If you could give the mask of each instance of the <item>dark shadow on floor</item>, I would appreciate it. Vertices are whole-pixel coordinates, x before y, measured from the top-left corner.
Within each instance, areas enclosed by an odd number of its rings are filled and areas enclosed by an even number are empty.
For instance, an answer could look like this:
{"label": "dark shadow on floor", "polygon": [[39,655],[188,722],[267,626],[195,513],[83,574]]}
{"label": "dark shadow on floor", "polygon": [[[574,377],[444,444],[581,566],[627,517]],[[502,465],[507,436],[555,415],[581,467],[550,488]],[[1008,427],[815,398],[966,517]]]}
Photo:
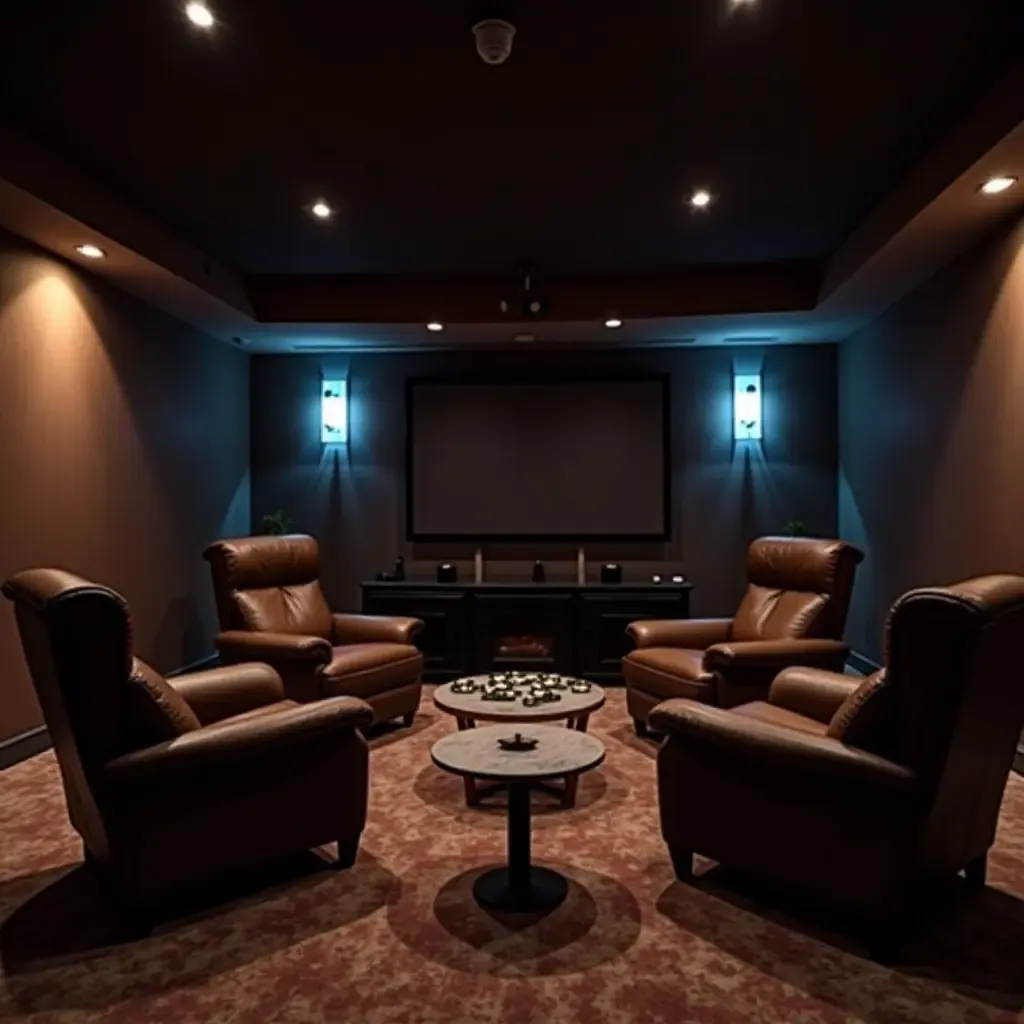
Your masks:
{"label": "dark shadow on floor", "polygon": [[429,728],[438,720],[437,714],[430,711],[421,709],[416,715],[412,726],[405,726],[398,720],[375,724],[366,730],[364,734],[371,750],[377,750],[408,739]]}
{"label": "dark shadow on floor", "polygon": [[623,956],[638,940],[641,929],[641,910],[635,898],[623,885],[608,876],[560,864],[544,864],[563,873],[569,881],[569,892],[564,904],[547,914],[501,914],[480,908],[471,891],[477,878],[496,864],[478,866],[468,870],[457,861],[446,861],[433,865],[428,875],[410,881],[388,901],[388,920],[394,934],[412,950],[440,965],[466,973],[508,977],[536,977],[585,972]]}
{"label": "dark shadow on floor", "polygon": [[644,738],[638,737],[631,725],[623,724],[607,731],[607,735],[633,750],[637,751],[652,760],[656,758],[663,737],[653,733]]}
{"label": "dark shadow on floor", "polygon": [[[656,908],[685,931],[698,936],[765,973],[852,1014],[863,1015],[861,997],[866,986],[884,985],[889,991],[902,980],[909,988],[922,981],[949,989],[951,998],[958,996],[1014,1013],[1024,1008],[1024,901],[994,888],[971,892],[960,879],[951,885],[927,919],[920,919],[901,945],[893,961],[882,965],[870,958],[871,936],[862,923],[842,915],[837,915],[762,882],[715,865],[700,876],[694,885],[673,884],[661,894]],[[807,969],[808,952],[786,949],[803,937],[831,947],[824,955],[842,956],[843,984],[837,986],[827,971]],[[931,1008],[918,1004],[919,1015],[899,1019],[930,1023]],[[763,932],[759,941],[749,941],[757,931]],[[848,1006],[838,995],[849,993]],[[909,1003],[920,1004],[909,991]],[[872,1019],[889,1022],[884,1014]]]}
{"label": "dark shadow on floor", "polygon": [[169,989],[208,984],[210,980],[310,938],[342,928],[379,910],[401,882],[368,853],[361,851],[356,866],[346,871],[331,871],[325,858],[312,851],[260,871],[240,874],[162,910],[152,935],[133,941],[103,893],[93,872],[83,865],[47,873],[41,879],[43,886],[14,910],[0,926],[3,977],[11,999],[24,1013],[65,1009],[99,1009]]}

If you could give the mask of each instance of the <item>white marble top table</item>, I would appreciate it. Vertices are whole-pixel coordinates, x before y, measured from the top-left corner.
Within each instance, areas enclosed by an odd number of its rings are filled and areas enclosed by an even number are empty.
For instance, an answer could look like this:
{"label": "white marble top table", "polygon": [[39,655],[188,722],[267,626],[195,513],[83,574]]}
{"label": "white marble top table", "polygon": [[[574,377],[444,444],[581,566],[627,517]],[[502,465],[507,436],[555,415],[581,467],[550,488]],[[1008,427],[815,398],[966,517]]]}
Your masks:
{"label": "white marble top table", "polygon": [[[482,698],[480,691],[467,694],[452,692],[452,683],[437,687],[434,693],[434,702],[438,709],[463,720],[502,722],[548,722],[566,719],[582,719],[602,707],[605,702],[605,694],[602,687],[592,684],[588,692],[576,693],[567,688],[559,691],[561,700],[525,707],[521,696],[515,701],[489,701]],[[490,677],[481,675],[467,678],[481,685]],[[566,677],[562,677],[568,683],[574,681]]]}
{"label": "white marble top table", "polygon": [[[538,782],[587,771],[601,764],[605,756],[605,748],[601,742],[589,734],[559,727],[529,725],[517,728],[507,724],[466,730],[451,734],[438,741],[432,748],[432,759],[440,768],[456,774],[503,782]],[[539,740],[537,747],[529,751],[509,751],[501,749],[497,739],[513,736],[516,732]]]}

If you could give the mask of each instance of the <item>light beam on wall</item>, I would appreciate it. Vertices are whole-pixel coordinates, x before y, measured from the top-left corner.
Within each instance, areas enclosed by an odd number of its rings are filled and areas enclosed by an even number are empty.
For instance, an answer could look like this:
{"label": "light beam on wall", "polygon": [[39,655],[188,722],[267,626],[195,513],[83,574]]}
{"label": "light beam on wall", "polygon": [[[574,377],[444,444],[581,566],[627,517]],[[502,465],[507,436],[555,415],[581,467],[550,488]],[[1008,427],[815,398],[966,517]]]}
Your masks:
{"label": "light beam on wall", "polygon": [[325,444],[344,444],[348,442],[348,407],[347,380],[324,380],[322,384],[321,401],[321,441]]}
{"label": "light beam on wall", "polygon": [[760,374],[734,375],[734,440],[761,440],[763,436],[762,405],[762,379]]}

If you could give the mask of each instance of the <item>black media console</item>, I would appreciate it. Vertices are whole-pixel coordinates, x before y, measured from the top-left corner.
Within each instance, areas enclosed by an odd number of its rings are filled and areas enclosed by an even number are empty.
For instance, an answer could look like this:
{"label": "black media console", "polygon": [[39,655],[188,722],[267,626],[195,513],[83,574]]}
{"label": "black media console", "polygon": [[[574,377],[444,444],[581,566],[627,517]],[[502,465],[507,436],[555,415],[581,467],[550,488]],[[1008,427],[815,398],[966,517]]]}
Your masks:
{"label": "black media console", "polygon": [[600,584],[488,582],[443,584],[417,581],[375,582],[362,583],[362,609],[365,614],[407,616],[422,619],[426,626],[416,642],[425,655],[425,680],[441,683],[462,676],[506,669],[536,669],[573,675],[603,684],[621,682],[620,659],[634,646],[624,631],[629,622],[641,619],[688,618],[691,584]]}

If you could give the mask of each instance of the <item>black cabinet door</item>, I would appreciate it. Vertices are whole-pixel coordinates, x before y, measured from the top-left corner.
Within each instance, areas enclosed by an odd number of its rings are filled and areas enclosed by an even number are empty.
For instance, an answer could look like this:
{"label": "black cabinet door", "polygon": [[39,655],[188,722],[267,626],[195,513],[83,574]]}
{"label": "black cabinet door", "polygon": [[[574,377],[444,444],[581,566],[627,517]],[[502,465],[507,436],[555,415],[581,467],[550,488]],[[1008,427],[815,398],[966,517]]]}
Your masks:
{"label": "black cabinet door", "polygon": [[443,682],[472,673],[472,649],[470,627],[470,595],[464,591],[426,591],[412,588],[407,589],[364,590],[363,606],[365,614],[407,616],[422,619],[424,627],[414,642],[424,655],[424,676],[428,681]]}
{"label": "black cabinet door", "polygon": [[625,631],[629,623],[643,619],[688,618],[688,594],[675,591],[666,591],[662,593],[586,592],[580,594],[577,630],[579,649],[577,653],[579,673],[588,680],[600,683],[621,683],[621,658],[635,647]]}

